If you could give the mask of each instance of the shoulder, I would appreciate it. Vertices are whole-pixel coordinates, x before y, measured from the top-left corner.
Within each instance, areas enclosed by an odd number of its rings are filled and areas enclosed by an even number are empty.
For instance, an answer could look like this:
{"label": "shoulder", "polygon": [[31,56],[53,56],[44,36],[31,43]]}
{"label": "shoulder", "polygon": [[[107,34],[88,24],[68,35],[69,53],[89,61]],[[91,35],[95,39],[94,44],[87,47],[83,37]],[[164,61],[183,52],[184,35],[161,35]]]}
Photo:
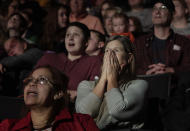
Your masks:
{"label": "shoulder", "polygon": [[43,55],[43,51],[37,48],[31,48],[25,51],[27,52],[24,53],[37,54],[39,55],[39,54],[42,55]]}
{"label": "shoulder", "polygon": [[89,15],[85,16],[89,19],[92,19],[92,21],[97,20],[95,21],[99,20],[99,18],[95,16],[91,15]]}
{"label": "shoulder", "polygon": [[129,89],[137,90],[139,92],[146,91],[148,88],[148,82],[144,80],[131,80],[133,81],[129,81],[126,85]]}
{"label": "shoulder", "polygon": [[43,56],[44,59],[45,57],[48,61],[50,59],[54,59],[54,61],[56,57],[56,60],[60,58],[65,58],[66,57],[64,53],[56,54],[58,53],[53,52],[49,53],[45,52]]}
{"label": "shoulder", "polygon": [[79,85],[78,89],[83,88],[90,88],[88,89],[93,88],[94,88],[95,84],[95,81],[91,81],[83,80],[85,81],[81,81],[79,84]]}
{"label": "shoulder", "polygon": [[34,51],[39,52],[43,52],[43,51],[37,48],[31,48],[26,51]]}
{"label": "shoulder", "polygon": [[137,85],[142,86],[148,86],[148,82],[144,80],[136,79],[137,80],[133,80],[129,81],[129,85],[136,85],[139,86]]}
{"label": "shoulder", "polygon": [[136,40],[135,38],[135,42],[147,43],[146,42],[146,41],[150,41],[153,40],[153,33],[151,32],[152,33],[144,34],[141,36],[139,36]]}
{"label": "shoulder", "polygon": [[83,122],[87,121],[91,119],[92,119],[90,115],[87,114],[75,113],[73,115],[74,118],[79,120]]}
{"label": "shoulder", "polygon": [[86,114],[75,113],[74,116],[73,114],[75,121],[77,118],[78,122],[79,120],[82,126],[83,126],[84,130],[89,131],[99,131],[98,127],[97,126],[94,121],[90,115]]}
{"label": "shoulder", "polygon": [[179,33],[174,33],[174,39],[178,41],[185,42],[189,42],[189,39],[183,35],[177,34]]}
{"label": "shoulder", "polygon": [[150,8],[146,8],[142,11],[148,15],[152,14],[152,9]]}
{"label": "shoulder", "polygon": [[190,48],[190,46],[189,42],[190,42],[189,38],[188,38],[185,36],[175,33],[174,34],[173,38],[174,42],[174,47],[176,45],[181,46],[179,47],[183,49],[181,50],[186,50]]}
{"label": "shoulder", "polygon": [[92,64],[97,63],[101,63],[101,58],[98,56],[90,56],[87,55],[83,56],[83,58],[81,60],[87,63]]}
{"label": "shoulder", "polygon": [[17,123],[18,123],[19,120],[17,119],[5,119],[7,120],[3,120],[0,124],[0,130],[3,131],[8,131],[12,129],[15,125]]}

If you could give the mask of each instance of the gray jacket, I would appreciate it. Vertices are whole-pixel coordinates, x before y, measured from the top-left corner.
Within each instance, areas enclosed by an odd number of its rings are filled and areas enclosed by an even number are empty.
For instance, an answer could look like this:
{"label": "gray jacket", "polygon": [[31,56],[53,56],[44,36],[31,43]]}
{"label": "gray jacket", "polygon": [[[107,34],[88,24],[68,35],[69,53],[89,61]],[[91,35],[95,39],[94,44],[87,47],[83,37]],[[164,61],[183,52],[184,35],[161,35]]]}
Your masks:
{"label": "gray jacket", "polygon": [[[77,112],[91,115],[94,119],[96,122],[97,126],[101,129],[103,129],[110,125],[127,126],[131,126],[131,122],[130,122],[141,110],[143,108],[145,96],[148,86],[147,82],[143,80],[134,80],[125,84],[119,88],[114,88],[110,90],[105,93],[103,98],[100,98],[93,93],[92,91],[96,84],[95,81],[82,81],[79,85],[78,89],[77,89],[76,110]],[[134,126],[138,126],[142,124],[142,123],[134,124],[132,124]],[[132,127],[135,128],[140,128],[138,127]]]}
{"label": "gray jacket", "polygon": [[29,69],[31,70],[36,63],[43,54],[43,53],[40,49],[36,48],[33,48],[29,49],[22,54],[17,56],[9,56],[4,58],[0,61],[0,65],[1,64],[6,67],[7,70],[15,71],[16,70]]}

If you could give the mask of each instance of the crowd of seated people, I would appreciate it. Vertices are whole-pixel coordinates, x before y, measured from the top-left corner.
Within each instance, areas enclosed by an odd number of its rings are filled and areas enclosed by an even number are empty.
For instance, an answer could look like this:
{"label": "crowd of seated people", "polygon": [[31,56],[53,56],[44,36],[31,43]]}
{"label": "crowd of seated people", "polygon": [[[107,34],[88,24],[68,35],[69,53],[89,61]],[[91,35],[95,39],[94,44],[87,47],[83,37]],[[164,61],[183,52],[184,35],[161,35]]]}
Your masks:
{"label": "crowd of seated people", "polygon": [[[139,76],[154,78],[154,76],[169,74],[171,75],[171,86],[168,86],[170,92],[167,100],[159,111],[164,131],[176,130],[180,129],[186,131],[189,127],[187,121],[190,117],[188,109],[189,91],[189,79],[182,80],[189,76],[190,64],[190,33],[189,28],[190,8],[190,0],[155,0],[150,2],[149,0],[128,0],[128,1],[116,0],[10,0],[5,1],[0,1],[0,96],[21,97],[29,111],[22,119],[15,120],[11,119],[5,120],[0,123],[0,131],[23,130],[87,130],[91,131],[102,130],[110,131],[121,130],[138,130],[148,127],[144,124],[146,117],[146,107],[149,103],[148,92],[150,87],[149,81],[141,80]],[[181,118],[187,115],[187,119],[180,122],[171,119],[176,118]],[[180,106],[179,102],[186,103]],[[174,123],[179,123],[174,126],[171,125]],[[178,116],[174,116],[176,111]],[[158,131],[160,129],[152,129]]]}

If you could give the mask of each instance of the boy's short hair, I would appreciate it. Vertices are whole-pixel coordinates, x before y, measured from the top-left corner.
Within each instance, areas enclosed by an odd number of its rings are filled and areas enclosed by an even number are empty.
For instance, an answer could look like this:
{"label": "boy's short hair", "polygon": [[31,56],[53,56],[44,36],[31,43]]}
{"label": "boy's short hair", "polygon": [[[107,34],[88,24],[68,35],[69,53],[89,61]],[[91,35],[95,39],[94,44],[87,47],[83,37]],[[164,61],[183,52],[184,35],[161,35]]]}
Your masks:
{"label": "boy's short hair", "polygon": [[94,30],[91,30],[89,31],[95,33],[98,38],[99,38],[99,42],[105,42],[105,35],[98,31]]}

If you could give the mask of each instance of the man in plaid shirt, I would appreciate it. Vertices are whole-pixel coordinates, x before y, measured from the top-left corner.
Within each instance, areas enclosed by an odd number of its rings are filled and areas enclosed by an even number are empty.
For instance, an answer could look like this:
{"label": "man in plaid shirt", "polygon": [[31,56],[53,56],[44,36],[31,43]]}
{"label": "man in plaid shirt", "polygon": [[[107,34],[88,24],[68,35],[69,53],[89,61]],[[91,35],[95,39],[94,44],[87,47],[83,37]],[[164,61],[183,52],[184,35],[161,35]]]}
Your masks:
{"label": "man in plaid shirt", "polygon": [[190,43],[189,39],[173,32],[170,27],[172,16],[175,10],[174,4],[173,4],[172,0],[158,0],[154,5],[152,12],[153,32],[137,39],[136,39],[134,43],[136,47],[136,56],[137,62],[136,64],[137,74],[144,75],[158,74],[169,73],[173,73],[178,72],[185,71],[190,69]]}

